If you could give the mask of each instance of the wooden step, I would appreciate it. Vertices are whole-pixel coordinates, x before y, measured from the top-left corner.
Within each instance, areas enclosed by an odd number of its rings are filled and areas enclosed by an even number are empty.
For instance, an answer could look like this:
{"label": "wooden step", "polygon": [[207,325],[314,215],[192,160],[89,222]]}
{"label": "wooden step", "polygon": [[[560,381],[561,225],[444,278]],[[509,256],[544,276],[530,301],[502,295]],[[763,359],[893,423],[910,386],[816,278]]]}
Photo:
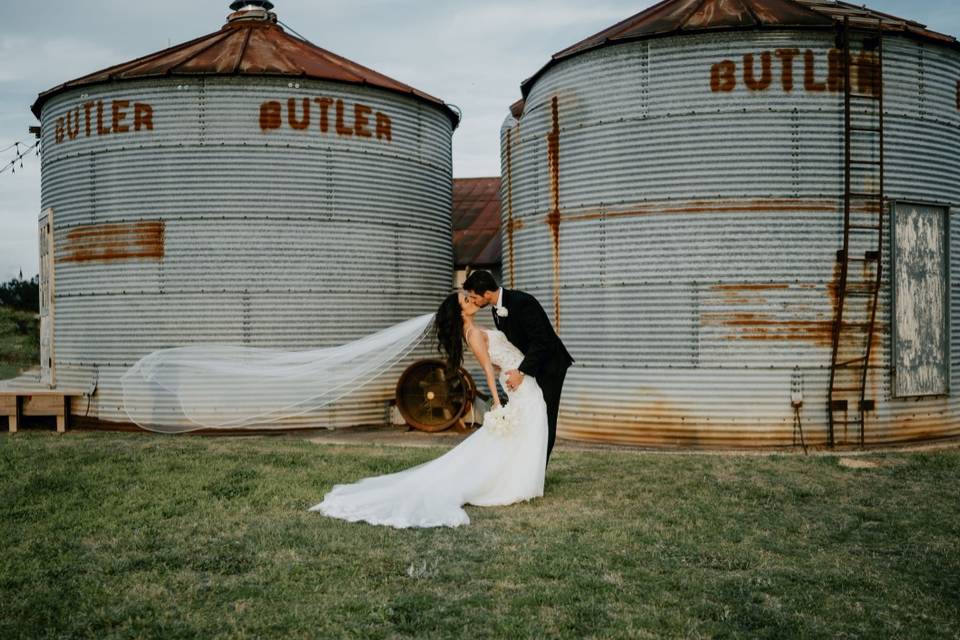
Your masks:
{"label": "wooden step", "polygon": [[79,398],[83,394],[72,391],[42,390],[17,391],[0,392],[0,417],[7,416],[10,433],[16,433],[21,421],[24,416],[48,416],[56,418],[56,431],[63,434],[67,428],[73,398]]}

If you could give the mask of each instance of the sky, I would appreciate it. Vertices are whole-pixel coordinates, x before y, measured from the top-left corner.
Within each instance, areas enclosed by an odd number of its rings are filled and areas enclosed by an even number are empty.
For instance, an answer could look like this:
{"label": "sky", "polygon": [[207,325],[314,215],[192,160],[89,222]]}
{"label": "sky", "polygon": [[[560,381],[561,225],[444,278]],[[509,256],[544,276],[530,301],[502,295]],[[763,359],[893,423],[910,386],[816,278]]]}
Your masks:
{"label": "sky", "polygon": [[[499,130],[509,105],[520,97],[520,83],[544,65],[554,53],[654,4],[652,0],[331,0],[273,0],[279,19],[311,42],[458,106],[464,117],[452,140],[454,177],[494,176],[500,173]],[[0,25],[0,150],[17,141],[34,143],[27,127],[39,124],[28,108],[40,92],[91,72],[145,55],[219,29],[229,11],[229,0],[0,0],[4,15]],[[27,278],[38,272],[37,221],[40,205],[40,159],[30,154],[15,171],[0,174],[0,282],[22,274]],[[960,36],[960,3],[955,0],[871,0],[870,8],[916,20],[944,33]],[[14,150],[0,152],[0,168],[13,158]]]}

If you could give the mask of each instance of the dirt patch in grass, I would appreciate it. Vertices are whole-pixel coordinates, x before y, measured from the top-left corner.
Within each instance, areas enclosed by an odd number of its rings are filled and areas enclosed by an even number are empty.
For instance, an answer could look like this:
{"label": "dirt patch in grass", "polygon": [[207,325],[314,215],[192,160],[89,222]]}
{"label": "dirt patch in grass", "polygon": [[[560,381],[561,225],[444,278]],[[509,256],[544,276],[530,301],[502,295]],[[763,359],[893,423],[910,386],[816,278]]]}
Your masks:
{"label": "dirt patch in grass", "polygon": [[903,459],[895,457],[874,458],[856,457],[842,457],[838,459],[838,464],[843,467],[853,469],[875,469],[893,466],[904,463]]}

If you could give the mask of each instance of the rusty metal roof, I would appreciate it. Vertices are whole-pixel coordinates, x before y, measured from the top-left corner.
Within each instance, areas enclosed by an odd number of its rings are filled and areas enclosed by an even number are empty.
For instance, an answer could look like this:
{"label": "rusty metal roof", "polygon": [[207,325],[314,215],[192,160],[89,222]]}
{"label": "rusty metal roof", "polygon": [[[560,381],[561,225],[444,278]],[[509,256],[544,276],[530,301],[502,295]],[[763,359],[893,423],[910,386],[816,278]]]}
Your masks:
{"label": "rusty metal roof", "polygon": [[276,14],[263,9],[239,10],[229,15],[226,23],[220,30],[140,58],[110,67],[57,86],[40,94],[31,108],[38,119],[45,101],[65,90],[106,82],[157,77],[224,75],[239,76],[278,76],[325,80],[370,86],[410,95],[441,108],[448,116],[456,127],[459,123],[459,115],[439,99],[287,33],[277,22]]}
{"label": "rusty metal roof", "polygon": [[474,178],[453,179],[453,227],[454,259],[457,268],[494,266],[501,264],[500,209],[500,178],[496,177]]}
{"label": "rusty metal roof", "polygon": [[838,1],[808,0],[665,0],[555,54],[547,64],[520,86],[525,98],[536,80],[557,62],[590,50],[619,43],[662,36],[715,31],[761,29],[833,29],[848,16],[852,27],[876,29],[878,19],[882,19],[884,30],[960,48],[957,38],[930,30],[923,24],[876,11],[869,8]]}

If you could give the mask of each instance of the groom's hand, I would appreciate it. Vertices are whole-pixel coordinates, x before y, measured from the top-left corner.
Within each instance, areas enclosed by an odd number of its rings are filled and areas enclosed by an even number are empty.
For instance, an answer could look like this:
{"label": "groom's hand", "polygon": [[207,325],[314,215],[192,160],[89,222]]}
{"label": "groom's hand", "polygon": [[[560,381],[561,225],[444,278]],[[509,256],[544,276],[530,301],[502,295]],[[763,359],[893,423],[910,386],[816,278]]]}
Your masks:
{"label": "groom's hand", "polygon": [[518,370],[511,370],[506,373],[507,381],[507,386],[511,391],[517,389],[523,381],[524,374]]}

